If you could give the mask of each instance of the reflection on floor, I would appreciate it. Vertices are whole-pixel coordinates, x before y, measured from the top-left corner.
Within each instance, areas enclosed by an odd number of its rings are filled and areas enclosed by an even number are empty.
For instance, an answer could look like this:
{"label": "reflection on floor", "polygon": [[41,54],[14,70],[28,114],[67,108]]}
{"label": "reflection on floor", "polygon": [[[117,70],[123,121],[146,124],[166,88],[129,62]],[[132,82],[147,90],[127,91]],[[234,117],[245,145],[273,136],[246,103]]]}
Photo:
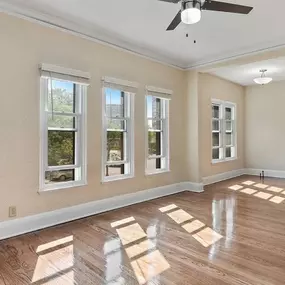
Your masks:
{"label": "reflection on floor", "polygon": [[170,265],[164,257],[156,247],[156,236],[155,231],[152,231],[152,235],[148,237],[140,225],[136,223],[134,217],[130,217],[125,219],[111,223],[111,227],[116,228],[117,233],[121,241],[130,260],[131,265],[139,284],[146,284],[150,281],[155,282],[155,277],[159,278],[160,274],[170,268]]}
{"label": "reflection on floor", "polygon": [[[170,218],[178,224],[189,233],[192,234],[192,237],[205,247],[208,247],[212,245],[221,239],[223,236],[213,230],[200,221],[195,219],[193,222],[194,217],[185,211],[181,209],[180,209],[174,204],[170,204],[170,205],[163,207],[159,209],[162,213],[166,213]],[[196,232],[195,234],[193,233]]]}
{"label": "reflection on floor", "polygon": [[[281,204],[285,199],[285,197],[277,196],[281,194],[285,196],[285,191],[281,193],[280,192],[284,190],[283,188],[272,186],[267,185],[263,183],[257,183],[253,181],[245,181],[241,183],[241,184],[257,188],[257,190],[255,189],[250,188],[246,188],[243,186],[236,184],[229,187],[228,188],[235,191],[239,191],[246,194],[255,196],[256,197],[265,200],[267,200],[273,203],[277,204]],[[275,193],[280,193],[277,195],[273,194]],[[262,191],[258,190],[260,189],[264,190]],[[269,193],[265,192],[263,191],[268,191]]]}
{"label": "reflection on floor", "polygon": [[[203,193],[184,192],[82,219],[6,240],[0,241],[0,285],[224,285],[228,284],[233,285],[249,284],[253,285],[284,285],[285,275],[285,254],[284,250],[285,238],[284,215],[285,179],[266,179],[266,183],[261,183],[258,177],[244,176],[206,186]],[[232,188],[240,190],[228,190]]]}

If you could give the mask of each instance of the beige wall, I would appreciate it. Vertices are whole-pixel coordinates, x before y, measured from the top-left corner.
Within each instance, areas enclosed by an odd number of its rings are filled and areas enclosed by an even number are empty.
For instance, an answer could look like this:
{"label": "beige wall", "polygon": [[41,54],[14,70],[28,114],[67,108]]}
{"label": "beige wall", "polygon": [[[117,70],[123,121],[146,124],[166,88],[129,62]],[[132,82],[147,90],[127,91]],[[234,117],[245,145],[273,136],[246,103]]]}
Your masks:
{"label": "beige wall", "polygon": [[254,86],[246,88],[245,106],[245,141],[246,167],[258,169],[281,170],[285,170],[285,130],[284,126],[285,118],[285,114],[284,110],[285,106],[285,81],[281,81],[262,86]]}
{"label": "beige wall", "polygon": [[[8,205],[16,205],[20,217],[87,202],[99,199],[183,181],[187,180],[188,176],[185,168],[185,148],[184,131],[182,127],[185,123],[184,105],[185,79],[184,72],[155,62],[96,43],[53,29],[0,13],[0,32],[1,36],[0,51],[0,71],[1,101],[0,124],[1,131],[0,142],[0,192],[1,196],[0,205],[0,221],[8,219]],[[43,62],[90,72],[92,77],[88,95],[88,186],[38,194],[39,186],[39,80],[38,65]],[[101,184],[101,81],[102,76],[110,76],[137,82],[141,85],[135,98],[135,178],[126,180]],[[170,142],[171,172],[166,174],[154,175],[146,177],[144,172],[145,162],[144,144],[145,132],[144,107],[144,93],[145,84],[174,90],[174,94],[170,104]]]}
{"label": "beige wall", "polygon": [[[243,87],[212,75],[200,73],[199,76],[198,88],[199,96],[199,140],[200,166],[202,177],[206,177],[217,174],[226,172],[237,169],[240,169],[244,167],[244,130],[243,126],[244,120],[244,101],[245,91]],[[237,160],[212,164],[211,159],[212,155],[211,140],[211,118],[212,114],[211,103],[211,99],[219,99],[236,103],[237,113]]]}

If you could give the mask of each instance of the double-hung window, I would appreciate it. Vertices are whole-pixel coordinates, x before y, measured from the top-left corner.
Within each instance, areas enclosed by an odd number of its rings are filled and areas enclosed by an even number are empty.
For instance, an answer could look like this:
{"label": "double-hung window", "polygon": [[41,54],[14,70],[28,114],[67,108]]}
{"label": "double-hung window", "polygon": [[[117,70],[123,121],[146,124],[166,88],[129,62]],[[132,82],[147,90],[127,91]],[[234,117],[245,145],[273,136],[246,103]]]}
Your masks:
{"label": "double-hung window", "polygon": [[86,116],[86,97],[89,75],[86,73],[45,64],[41,65],[41,108],[40,112],[41,120],[41,151],[40,164],[41,168],[40,179],[40,190],[54,190],[64,188],[80,186],[86,184],[86,143],[85,134]]}
{"label": "double-hung window", "polygon": [[146,162],[146,174],[153,174],[166,171],[169,171],[169,103],[170,99],[171,91],[164,90],[153,87],[147,87],[146,106],[146,127],[147,125],[146,134],[147,139]]}
{"label": "double-hung window", "polygon": [[133,109],[134,95],[136,91],[136,84],[128,81],[105,77],[103,81],[103,148],[102,152],[103,158],[102,181],[104,182],[133,177],[134,175],[134,146],[133,142],[134,138],[133,121]]}
{"label": "double-hung window", "polygon": [[213,100],[212,103],[212,161],[215,162],[230,160],[236,158],[236,107],[234,103],[226,102],[217,100]]}

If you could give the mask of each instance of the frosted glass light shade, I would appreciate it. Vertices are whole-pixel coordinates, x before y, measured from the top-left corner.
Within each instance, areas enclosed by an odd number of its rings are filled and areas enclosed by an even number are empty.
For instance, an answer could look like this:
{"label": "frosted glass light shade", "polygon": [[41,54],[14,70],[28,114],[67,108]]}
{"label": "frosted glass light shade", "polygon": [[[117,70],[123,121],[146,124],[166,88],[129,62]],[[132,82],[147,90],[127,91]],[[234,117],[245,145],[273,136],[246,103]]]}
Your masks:
{"label": "frosted glass light shade", "polygon": [[181,15],[181,19],[183,23],[188,24],[194,24],[200,21],[201,19],[201,10],[197,8],[193,7],[186,9],[182,11]]}
{"label": "frosted glass light shade", "polygon": [[260,78],[256,78],[255,77],[254,82],[258,84],[263,85],[270,83],[272,80],[272,78],[268,77],[258,77]]}

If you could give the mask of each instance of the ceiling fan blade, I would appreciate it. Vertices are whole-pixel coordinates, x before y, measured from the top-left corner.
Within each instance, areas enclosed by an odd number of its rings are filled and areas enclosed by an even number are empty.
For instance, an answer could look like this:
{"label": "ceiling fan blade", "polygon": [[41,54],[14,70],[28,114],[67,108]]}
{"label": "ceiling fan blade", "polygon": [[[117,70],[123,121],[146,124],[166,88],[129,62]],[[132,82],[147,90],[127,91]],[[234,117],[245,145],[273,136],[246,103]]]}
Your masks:
{"label": "ceiling fan blade", "polygon": [[254,7],[240,5],[229,3],[222,2],[216,1],[206,0],[202,8],[202,10],[216,11],[233,13],[244,14],[249,14],[253,8]]}
{"label": "ceiling fan blade", "polygon": [[181,1],[179,0],[159,0],[159,1],[171,3],[177,3]]}
{"label": "ceiling fan blade", "polygon": [[180,24],[181,20],[181,10],[180,10],[173,20],[169,26],[168,25],[167,31],[173,30]]}

